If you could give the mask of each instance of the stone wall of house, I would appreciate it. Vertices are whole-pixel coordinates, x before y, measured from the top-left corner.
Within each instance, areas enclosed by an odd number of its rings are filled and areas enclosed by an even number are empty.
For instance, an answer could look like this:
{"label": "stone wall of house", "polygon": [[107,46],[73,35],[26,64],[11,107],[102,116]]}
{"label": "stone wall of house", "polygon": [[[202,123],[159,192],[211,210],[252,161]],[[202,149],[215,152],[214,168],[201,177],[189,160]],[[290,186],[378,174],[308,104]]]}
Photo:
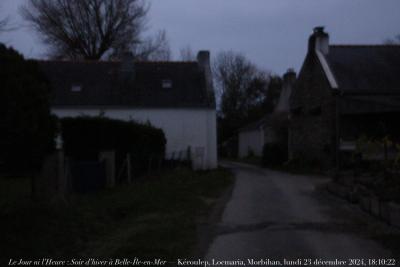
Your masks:
{"label": "stone wall of house", "polygon": [[300,73],[290,100],[291,113],[289,127],[289,155],[290,159],[299,159],[319,163],[324,167],[332,166],[334,162],[335,148],[335,98],[331,88],[317,57],[312,52],[307,56]]}

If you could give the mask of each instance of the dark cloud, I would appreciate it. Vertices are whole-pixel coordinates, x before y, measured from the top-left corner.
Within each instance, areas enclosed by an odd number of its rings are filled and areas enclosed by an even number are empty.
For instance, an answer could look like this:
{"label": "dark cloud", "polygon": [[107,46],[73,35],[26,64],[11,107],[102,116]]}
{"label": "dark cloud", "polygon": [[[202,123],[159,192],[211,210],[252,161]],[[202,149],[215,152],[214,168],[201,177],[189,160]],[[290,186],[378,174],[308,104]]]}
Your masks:
{"label": "dark cloud", "polygon": [[[400,0],[388,0],[382,1],[368,0],[260,0],[150,0],[152,5],[150,16],[149,26],[151,30],[166,29],[170,40],[171,45],[176,57],[180,48],[190,44],[194,50],[209,49],[214,54],[222,50],[229,50],[240,51],[262,67],[281,74],[289,67],[294,67],[298,70],[305,55],[307,39],[313,27],[319,25],[325,25],[333,43],[381,43],[385,39],[400,33],[400,17],[397,12],[400,8]],[[42,57],[45,50],[30,29],[23,27],[18,31],[0,36],[0,40],[14,46],[26,55],[32,57]],[[17,12],[18,6],[26,0],[1,0],[2,10],[0,14],[10,14],[15,17],[15,22],[22,23]]]}

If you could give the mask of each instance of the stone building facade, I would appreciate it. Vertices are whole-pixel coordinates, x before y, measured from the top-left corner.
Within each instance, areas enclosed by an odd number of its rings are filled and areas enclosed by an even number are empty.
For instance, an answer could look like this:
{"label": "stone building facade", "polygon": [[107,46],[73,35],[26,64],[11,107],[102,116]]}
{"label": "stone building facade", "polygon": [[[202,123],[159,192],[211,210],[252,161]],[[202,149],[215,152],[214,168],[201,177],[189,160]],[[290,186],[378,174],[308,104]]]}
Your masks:
{"label": "stone building facade", "polygon": [[315,161],[330,162],[334,155],[335,145],[335,134],[336,129],[335,120],[335,100],[336,88],[333,88],[325,73],[321,62],[317,53],[322,53],[322,42],[317,42],[318,39],[328,38],[330,37],[319,28],[314,30],[313,34],[309,40],[308,52],[302,67],[299,73],[290,101],[290,107],[291,111],[290,115],[289,138],[288,144],[289,148],[289,159],[301,158],[310,161]]}
{"label": "stone building facade", "polygon": [[[393,126],[395,120],[400,113],[400,79],[398,75],[400,71],[400,46],[374,45],[329,45],[329,36],[322,27],[316,27],[309,39],[308,51],[302,67],[300,71],[290,100],[289,157],[293,159],[299,158],[317,163],[324,167],[339,167],[341,152],[349,147],[354,149],[356,140],[363,135],[377,136],[390,135],[396,139],[399,135],[398,127]],[[382,126],[383,131],[376,130]]]}

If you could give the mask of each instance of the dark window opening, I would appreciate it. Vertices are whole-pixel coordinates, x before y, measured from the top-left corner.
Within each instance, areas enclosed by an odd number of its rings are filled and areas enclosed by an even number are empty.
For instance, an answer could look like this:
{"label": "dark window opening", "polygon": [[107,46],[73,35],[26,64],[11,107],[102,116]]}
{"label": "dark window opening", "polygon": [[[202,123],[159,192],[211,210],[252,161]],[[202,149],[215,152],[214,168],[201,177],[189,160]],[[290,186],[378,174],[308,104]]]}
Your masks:
{"label": "dark window opening", "polygon": [[71,91],[74,92],[81,92],[82,90],[82,86],[80,85],[72,85],[71,87]]}

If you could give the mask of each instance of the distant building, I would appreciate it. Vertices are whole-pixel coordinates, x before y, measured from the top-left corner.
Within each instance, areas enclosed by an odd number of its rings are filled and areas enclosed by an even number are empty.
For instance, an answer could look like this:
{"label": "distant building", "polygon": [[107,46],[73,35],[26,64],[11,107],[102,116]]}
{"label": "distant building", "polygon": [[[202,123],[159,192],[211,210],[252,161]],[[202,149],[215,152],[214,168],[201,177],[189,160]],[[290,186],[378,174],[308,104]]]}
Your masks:
{"label": "distant building", "polygon": [[262,154],[263,145],[265,144],[265,134],[264,130],[265,124],[269,117],[266,116],[260,120],[250,124],[238,130],[238,154],[239,158],[244,158],[248,156],[261,156]]}
{"label": "distant building", "polygon": [[86,61],[79,62],[71,61],[41,61],[40,65],[54,88],[52,102],[52,112],[59,117],[73,117],[83,115],[97,116],[101,115],[111,118],[129,121],[133,120],[144,123],[148,122],[164,131],[167,141],[166,149],[167,157],[181,157],[185,155],[190,147],[194,168],[199,169],[217,168],[216,125],[216,115],[214,95],[210,66],[210,57],[208,51],[199,51],[197,62],[134,62],[132,57],[128,56],[120,62]]}
{"label": "distant building", "polygon": [[396,45],[329,45],[329,36],[322,27],[316,27],[309,39],[307,54],[297,80],[290,102],[291,115],[289,131],[289,152],[291,158],[301,158],[318,162],[323,166],[332,167],[340,162],[341,151],[354,149],[356,140],[363,135],[378,137],[389,135],[393,138],[399,138],[400,94],[400,46]]}
{"label": "distant building", "polygon": [[288,117],[290,110],[289,102],[293,87],[296,80],[296,74],[293,69],[288,69],[288,71],[284,74],[282,88],[278,101],[274,109],[273,113],[268,114],[258,121],[252,123],[240,129],[238,133],[239,139],[239,157],[242,158],[251,155],[258,156],[262,156],[263,148],[265,144],[272,143],[280,143],[287,147],[287,131]]}

